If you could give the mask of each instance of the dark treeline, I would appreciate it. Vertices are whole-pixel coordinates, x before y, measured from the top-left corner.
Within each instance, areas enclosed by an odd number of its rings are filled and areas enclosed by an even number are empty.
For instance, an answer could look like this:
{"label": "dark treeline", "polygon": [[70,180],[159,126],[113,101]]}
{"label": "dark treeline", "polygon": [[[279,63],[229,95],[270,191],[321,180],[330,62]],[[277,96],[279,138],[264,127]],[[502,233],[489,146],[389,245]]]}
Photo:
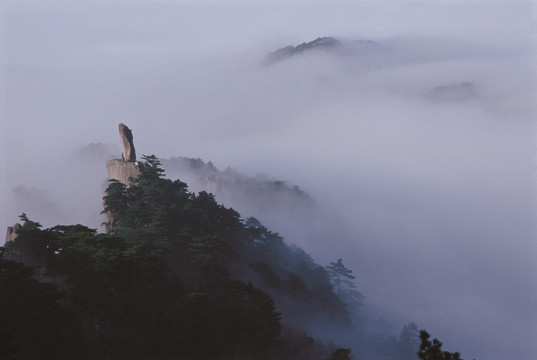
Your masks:
{"label": "dark treeline", "polygon": [[[302,249],[286,244],[281,236],[268,230],[255,218],[242,219],[236,211],[218,204],[212,195],[206,192],[192,193],[182,181],[165,179],[160,163],[154,156],[144,157],[149,164],[130,186],[111,180],[104,197],[104,212],[108,219],[106,235],[82,225],[59,225],[46,229],[23,214],[20,235],[0,250],[0,359],[312,359],[338,359],[365,358],[370,354],[387,358],[417,359],[418,329],[414,322],[407,325],[398,337],[360,332],[359,315],[364,296],[354,288],[352,271],[346,268],[341,259],[325,267],[319,265]],[[357,346],[352,349],[314,340],[309,334],[326,333],[338,345],[338,334],[343,339],[354,333]],[[438,343],[423,344],[429,337],[422,339],[421,359],[430,359],[439,349]]]}

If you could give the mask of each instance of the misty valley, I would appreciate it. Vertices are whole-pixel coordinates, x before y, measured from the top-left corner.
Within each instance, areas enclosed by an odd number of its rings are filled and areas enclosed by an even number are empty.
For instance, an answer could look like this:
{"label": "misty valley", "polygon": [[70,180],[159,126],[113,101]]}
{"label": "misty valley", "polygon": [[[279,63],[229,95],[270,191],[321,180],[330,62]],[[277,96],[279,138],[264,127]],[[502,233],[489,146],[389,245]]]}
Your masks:
{"label": "misty valley", "polygon": [[536,358],[537,255],[536,248],[537,199],[534,8],[530,1],[183,1],[53,0],[45,2],[4,1],[0,5],[2,28],[0,59],[0,229],[6,229],[5,243],[0,243],[0,360],[53,359],[322,360],[532,360]]}

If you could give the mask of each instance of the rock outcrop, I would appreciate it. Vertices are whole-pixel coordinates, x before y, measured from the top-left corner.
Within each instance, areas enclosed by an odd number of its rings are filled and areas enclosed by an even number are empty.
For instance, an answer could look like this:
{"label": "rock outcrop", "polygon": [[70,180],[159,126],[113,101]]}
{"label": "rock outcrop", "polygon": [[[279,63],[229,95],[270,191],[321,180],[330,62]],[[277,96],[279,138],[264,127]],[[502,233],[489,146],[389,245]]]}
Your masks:
{"label": "rock outcrop", "polygon": [[130,162],[135,162],[136,158],[135,147],[134,147],[132,131],[128,127],[121,122],[119,125],[119,132],[123,149],[124,160]]}
{"label": "rock outcrop", "polygon": [[135,179],[139,176],[141,172],[147,165],[145,162],[132,162],[120,159],[113,159],[107,161],[106,166],[108,171],[109,179],[119,181],[124,184],[128,185],[131,183],[131,179]]}
{"label": "rock outcrop", "polygon": [[140,162],[136,161],[135,150],[133,140],[132,132],[125,124],[121,123],[119,125],[119,132],[122,145],[124,152],[124,159],[112,159],[107,161],[106,165],[110,179],[119,181],[126,185],[130,185],[132,181],[130,180],[137,178],[140,174],[144,167],[149,166],[144,162]]}
{"label": "rock outcrop", "polygon": [[[132,184],[133,180],[137,178],[142,172],[145,167],[150,166],[145,162],[140,162],[136,161],[135,150],[133,140],[132,131],[127,126],[120,122],[119,127],[119,132],[122,145],[124,151],[122,159],[112,159],[107,161],[106,164],[108,175],[110,180],[116,180],[128,186]],[[111,233],[113,232],[116,225],[112,213],[107,212],[106,215],[108,221],[106,227],[106,232]]]}
{"label": "rock outcrop", "polygon": [[14,241],[20,234],[22,227],[19,223],[17,223],[13,226],[11,226],[7,227],[6,237],[5,239],[5,243],[7,243],[11,241]]}

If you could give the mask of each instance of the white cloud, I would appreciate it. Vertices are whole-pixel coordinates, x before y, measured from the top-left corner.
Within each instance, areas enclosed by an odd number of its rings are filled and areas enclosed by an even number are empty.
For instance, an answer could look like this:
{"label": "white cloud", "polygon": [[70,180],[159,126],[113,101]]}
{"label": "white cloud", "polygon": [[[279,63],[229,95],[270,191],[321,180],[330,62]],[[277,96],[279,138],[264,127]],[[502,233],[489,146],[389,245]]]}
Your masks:
{"label": "white cloud", "polygon": [[[66,157],[72,149],[93,142],[117,143],[117,122],[123,122],[133,128],[138,154],[199,156],[221,167],[234,166],[254,174],[260,172],[296,183],[316,197],[329,214],[311,236],[294,240],[324,262],[346,255],[370,304],[402,321],[414,320],[466,357],[531,357],[535,299],[533,234],[535,187],[534,116],[535,82],[531,2],[384,2],[215,3],[182,2],[82,3],[10,3],[4,9],[3,69],[6,93],[2,127],[5,162],[2,179],[5,199],[17,184],[45,188],[54,199],[66,205],[80,188],[90,187],[98,194],[104,173],[85,173],[83,166],[72,189]],[[265,54],[277,48],[331,35],[349,39],[370,39],[380,44],[380,53],[342,59],[331,55],[292,59],[269,67],[260,66]],[[432,102],[424,95],[434,87],[454,85],[469,81],[475,84],[477,97],[460,102]],[[5,226],[17,220],[8,207],[0,222]]]}

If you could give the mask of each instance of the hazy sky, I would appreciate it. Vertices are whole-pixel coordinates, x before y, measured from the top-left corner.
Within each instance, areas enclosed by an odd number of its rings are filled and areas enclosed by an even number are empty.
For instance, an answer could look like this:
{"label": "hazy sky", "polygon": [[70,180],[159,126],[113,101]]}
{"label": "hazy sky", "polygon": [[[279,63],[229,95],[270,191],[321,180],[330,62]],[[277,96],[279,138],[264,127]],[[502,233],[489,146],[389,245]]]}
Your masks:
{"label": "hazy sky", "polygon": [[[1,145],[2,228],[17,221],[12,189],[20,185],[42,189],[70,215],[46,224],[86,221],[88,209],[99,212],[101,186],[107,175],[103,165],[72,163],[72,151],[95,141],[119,146],[117,124],[124,121],[133,131],[138,154],[200,157],[222,169],[231,166],[253,175],[259,172],[297,184],[315,198],[327,214],[324,222],[307,236],[292,239],[323,264],[341,257],[356,272],[358,288],[367,296],[367,304],[399,326],[412,320],[443,341],[447,350],[459,350],[465,359],[533,359],[537,354],[536,312],[535,183],[535,6],[530,2],[507,1],[239,2],[97,1],[4,2],[0,4]],[[320,36],[335,36],[350,44],[355,40],[372,40],[376,46],[351,57],[321,54],[298,57],[267,67],[262,65],[266,54],[278,48],[313,40]],[[431,99],[430,92],[437,87],[454,85],[471,81],[476,95],[463,100]]]}

